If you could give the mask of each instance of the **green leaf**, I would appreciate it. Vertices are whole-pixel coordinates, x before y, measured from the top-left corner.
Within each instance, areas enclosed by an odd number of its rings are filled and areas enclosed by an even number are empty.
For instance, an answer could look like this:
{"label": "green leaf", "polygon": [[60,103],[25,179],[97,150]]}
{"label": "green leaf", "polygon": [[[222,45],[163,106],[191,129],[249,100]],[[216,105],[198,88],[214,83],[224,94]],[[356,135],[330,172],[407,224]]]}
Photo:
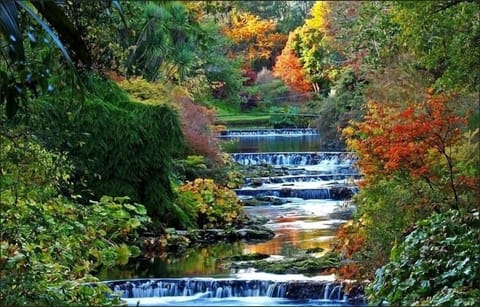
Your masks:
{"label": "green leaf", "polygon": [[7,117],[10,119],[12,119],[18,111],[19,107],[18,97],[16,96],[14,92],[15,90],[11,88],[10,88],[7,93],[6,110]]}

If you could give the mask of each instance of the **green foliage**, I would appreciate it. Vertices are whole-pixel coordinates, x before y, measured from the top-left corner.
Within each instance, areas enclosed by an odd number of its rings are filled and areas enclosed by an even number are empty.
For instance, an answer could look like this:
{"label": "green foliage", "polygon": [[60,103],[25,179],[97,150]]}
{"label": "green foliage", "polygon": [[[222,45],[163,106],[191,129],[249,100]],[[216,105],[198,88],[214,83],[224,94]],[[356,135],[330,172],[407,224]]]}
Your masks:
{"label": "green foliage", "polygon": [[480,4],[476,1],[449,1],[429,2],[422,4],[414,1],[396,2],[393,19],[399,25],[400,31],[398,39],[400,44],[406,46],[409,51],[416,55],[417,63],[429,71],[436,78],[435,87],[445,90],[452,89],[459,91],[467,90],[478,91],[478,67],[480,67],[480,58],[479,43],[480,17],[478,13],[480,9]]}
{"label": "green foliage", "polygon": [[341,129],[345,128],[351,119],[359,119],[361,112],[361,106],[364,101],[363,92],[364,86],[364,82],[358,78],[350,68],[343,68],[335,72],[337,80],[333,84],[330,95],[326,98],[320,100],[320,105],[315,112],[320,115],[316,121],[316,125],[322,136],[322,144],[331,146],[344,147],[341,141]]}
{"label": "green foliage", "polygon": [[171,101],[165,100],[160,100],[159,97],[166,97],[168,94],[168,92],[173,89],[167,84],[158,82],[150,82],[142,78],[131,78],[123,81],[118,84],[121,88],[127,92],[133,100],[140,101],[147,104],[157,104],[168,103]]}
{"label": "green foliage", "polygon": [[[3,59],[0,63],[0,105],[9,119],[13,118],[17,111],[26,108],[29,99],[42,94],[46,95],[52,92],[55,86],[52,82],[52,75],[59,70],[73,65],[72,60],[65,48],[51,28],[32,11],[28,4],[21,1],[9,0],[0,3],[0,42],[10,47],[0,49],[0,54]],[[65,59],[62,63],[58,63],[60,49]],[[73,79],[74,76],[69,76],[65,79]],[[53,48],[54,44],[58,49]]]}
{"label": "green foliage", "polygon": [[478,16],[479,4],[475,1],[431,1],[424,3],[412,1],[390,2],[373,1],[362,3],[357,18],[353,18],[347,30],[342,32],[344,37],[354,37],[351,47],[366,56],[362,59],[372,69],[377,69],[388,64],[389,60],[397,58],[399,54],[407,53],[413,56],[410,63],[414,63],[417,73],[427,72],[433,80],[435,88],[443,90],[468,91],[478,91],[478,82],[479,52],[478,33],[480,21]]}
{"label": "green foliage", "polygon": [[118,304],[118,300],[107,300],[106,294],[111,291],[105,287],[92,287],[85,284],[96,280],[89,273],[101,266],[112,266],[116,264],[125,264],[130,256],[138,256],[139,249],[121,242],[130,242],[138,237],[136,231],[149,222],[145,208],[141,205],[132,203],[126,198],[102,197],[100,201],[85,205],[81,205],[58,195],[58,191],[70,178],[70,168],[62,155],[49,152],[25,134],[19,138],[14,135],[21,131],[17,130],[1,138],[1,152],[0,167],[2,171],[0,199],[0,300],[7,305],[105,305]]}
{"label": "green foliage", "polygon": [[189,156],[184,160],[176,160],[176,172],[177,174],[183,182],[188,181],[192,181],[198,178],[211,178],[217,183],[232,189],[241,187],[243,184],[243,176],[240,170],[240,166],[227,154],[223,154],[221,157],[221,163],[213,163],[204,157],[202,156]]}
{"label": "green foliage", "polygon": [[[183,140],[177,115],[171,108],[164,104],[147,104],[132,102],[120,88],[113,83],[91,76],[84,81],[92,94],[88,97],[80,114],[73,113],[65,101],[67,97],[59,97],[53,101],[49,99],[43,99],[36,102],[36,130],[39,137],[48,147],[67,152],[75,168],[74,192],[83,195],[85,199],[98,199],[101,195],[129,196],[133,201],[142,203],[147,207],[148,213],[157,223],[176,224],[176,208],[172,202],[174,196],[170,186],[170,177],[172,173],[172,158],[181,155]],[[171,212],[170,219],[166,219],[166,212]]]}
{"label": "green foliage", "polygon": [[280,32],[288,34],[291,31],[302,24],[304,20],[307,16],[314,2],[315,1],[237,1],[233,3],[241,10],[249,12],[262,18],[263,19],[273,19],[277,20],[277,28]]}
{"label": "green foliage", "polygon": [[369,296],[369,303],[378,304],[385,300],[390,304],[397,305],[424,305],[433,306],[437,305],[468,306],[475,306],[480,299],[480,293],[478,281],[480,277],[480,222],[478,211],[462,215],[457,211],[450,211],[443,214],[434,214],[429,218],[418,223],[416,229],[405,238],[404,242],[393,249],[390,262],[377,271],[375,281],[366,289]]}
{"label": "green foliage", "polygon": [[358,16],[350,20],[348,25],[342,29],[342,40],[352,40],[348,46],[352,48],[351,53],[354,53],[360,50],[368,51],[362,54],[362,61],[375,69],[382,65],[384,59],[398,55],[400,48],[397,41],[395,39],[399,32],[399,27],[392,19],[392,6],[395,6],[394,2],[380,1],[371,1],[362,3],[359,9]]}
{"label": "green foliage", "polygon": [[[232,44],[221,34],[219,25],[211,20],[206,19],[200,25],[204,34],[200,43],[205,47],[198,49],[197,56],[200,60],[196,74],[204,74],[206,81],[206,85],[208,85],[211,96],[220,99],[230,99],[237,96],[242,87],[243,79],[241,65],[241,59],[228,57],[227,53]],[[196,88],[191,88],[192,92]]]}
{"label": "green foliage", "polygon": [[301,116],[299,116],[300,110],[298,107],[290,106],[287,105],[282,107],[271,107],[269,111],[270,111],[271,115],[270,119],[268,123],[274,128],[289,128],[306,127],[309,123]]}
{"label": "green foliage", "polygon": [[151,81],[161,79],[176,81],[180,82],[190,75],[197,61],[195,50],[203,46],[199,43],[202,30],[199,26],[198,22],[192,19],[188,11],[182,3],[178,1],[170,1],[163,3],[147,3],[144,7],[144,15],[141,22],[142,26],[135,39],[136,40],[129,56],[127,66],[127,71],[129,75],[137,75],[142,76]]}
{"label": "green foliage", "polygon": [[197,217],[196,226],[202,228],[223,228],[236,225],[244,219],[243,208],[234,191],[220,186],[210,179],[198,178],[179,187],[178,188],[179,197],[176,202],[182,207],[193,207],[195,211],[194,213]]}
{"label": "green foliage", "polygon": [[259,105],[258,109],[262,111],[267,110],[270,106],[275,105],[288,100],[288,96],[290,92],[289,88],[285,85],[283,81],[277,78],[261,83],[259,82],[252,86],[245,88],[246,93],[250,95],[259,95]]}
{"label": "green foliage", "polygon": [[401,182],[378,178],[375,185],[365,186],[360,190],[360,193],[355,196],[354,201],[358,207],[356,215],[361,224],[361,229],[355,230],[361,232],[364,238],[360,251],[353,254],[353,258],[360,263],[363,269],[368,272],[374,272],[377,266],[387,262],[391,248],[398,242],[402,240],[402,234],[414,223],[419,220],[428,216],[432,209],[420,199],[420,190],[416,193],[415,189],[421,190],[429,188],[425,185],[417,181],[413,182],[409,180]]}

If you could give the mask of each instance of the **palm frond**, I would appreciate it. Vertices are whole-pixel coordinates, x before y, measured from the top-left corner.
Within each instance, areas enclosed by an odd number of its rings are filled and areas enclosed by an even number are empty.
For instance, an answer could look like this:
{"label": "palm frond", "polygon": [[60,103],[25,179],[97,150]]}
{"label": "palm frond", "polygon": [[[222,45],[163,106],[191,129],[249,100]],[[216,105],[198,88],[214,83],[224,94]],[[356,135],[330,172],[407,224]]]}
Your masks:
{"label": "palm frond", "polygon": [[19,23],[17,7],[14,0],[4,0],[0,2],[0,30],[9,44],[9,53],[11,57],[17,60],[21,61],[25,60],[25,53],[24,49],[22,36]]}
{"label": "palm frond", "polygon": [[51,29],[49,25],[44,22],[36,13],[32,11],[30,7],[24,2],[20,0],[21,1],[17,1],[18,5],[22,7],[43,29],[51,38],[62,53],[64,57],[68,62],[69,64],[73,65],[73,62],[68,52],[63,44],[52,29]]}

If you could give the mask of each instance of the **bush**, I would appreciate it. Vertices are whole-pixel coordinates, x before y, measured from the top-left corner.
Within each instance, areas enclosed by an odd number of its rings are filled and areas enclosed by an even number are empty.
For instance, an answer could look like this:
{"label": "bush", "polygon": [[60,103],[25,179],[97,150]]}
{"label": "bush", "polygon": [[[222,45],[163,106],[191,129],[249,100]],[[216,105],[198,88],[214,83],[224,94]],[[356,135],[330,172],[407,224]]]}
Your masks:
{"label": "bush", "polygon": [[234,191],[228,189],[220,186],[210,179],[206,179],[198,178],[179,187],[178,191],[180,195],[178,199],[179,206],[184,207],[189,207],[194,206],[197,218],[196,222],[196,226],[202,228],[225,228],[242,222],[245,217],[243,212],[243,208]]}
{"label": "bush", "polygon": [[457,306],[473,306],[480,301],[480,290],[479,286],[480,274],[480,220],[478,211],[462,215],[459,211],[451,210],[443,214],[434,214],[429,218],[418,223],[417,228],[406,237],[403,243],[393,249],[390,262],[381,268],[377,270],[375,281],[366,289],[369,296],[369,302],[375,305],[387,300],[388,304],[407,306],[417,305],[428,306],[440,305]]}
{"label": "bush", "polygon": [[32,122],[36,125],[35,132],[43,144],[56,151],[67,152],[75,168],[72,181],[75,183],[74,192],[82,195],[84,199],[98,199],[103,195],[128,196],[135,202],[144,204],[147,208],[149,216],[158,224],[173,226],[177,223],[182,223],[176,217],[182,215],[173,204],[174,195],[170,185],[173,171],[173,158],[183,155],[183,137],[177,113],[170,107],[165,104],[149,104],[133,102],[127,97],[126,93],[113,83],[94,77],[90,77],[84,82],[92,94],[88,95],[82,111],[77,113],[67,106],[68,96],[57,97],[54,101],[46,98],[31,103],[36,107],[33,112],[39,116]]}
{"label": "bush", "polygon": [[162,84],[157,82],[148,82],[143,79],[139,78],[121,82],[120,86],[124,89],[135,99],[144,103],[154,105],[160,105],[165,104],[174,109],[178,112],[182,130],[188,152],[192,154],[205,156],[214,161],[218,160],[219,156],[219,147],[217,139],[213,132],[213,126],[215,119],[215,112],[211,109],[196,103],[185,89],[181,87]]}
{"label": "bush", "polygon": [[109,267],[118,264],[126,264],[130,256],[137,256],[140,252],[139,248],[124,244],[138,238],[137,230],[149,222],[145,208],[140,205],[131,203],[127,198],[102,197],[99,202],[92,202],[88,205],[80,205],[57,194],[64,181],[69,181],[68,165],[62,155],[49,152],[28,137],[16,138],[11,133],[8,137],[0,139],[2,156],[0,160],[2,172],[0,198],[0,301],[6,306],[35,305],[45,306],[76,305],[105,305],[119,303],[114,300],[107,300],[107,294],[111,291],[105,287],[89,287],[86,282],[97,281],[89,274],[101,265]]}

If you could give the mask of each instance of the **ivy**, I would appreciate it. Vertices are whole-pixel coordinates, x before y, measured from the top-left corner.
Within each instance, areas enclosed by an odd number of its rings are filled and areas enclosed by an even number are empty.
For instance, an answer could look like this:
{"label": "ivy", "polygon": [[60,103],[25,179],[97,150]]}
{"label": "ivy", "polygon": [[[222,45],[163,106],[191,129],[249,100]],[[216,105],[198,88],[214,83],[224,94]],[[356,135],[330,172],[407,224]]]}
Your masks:
{"label": "ivy", "polygon": [[462,215],[457,211],[452,210],[442,214],[434,214],[429,218],[419,222],[416,229],[406,237],[403,243],[393,249],[389,263],[377,270],[375,279],[367,289],[370,304],[380,304],[385,300],[389,303],[395,305],[417,305],[428,306],[445,304],[455,306],[474,306],[480,299],[479,281],[480,275],[480,220],[478,211]]}

